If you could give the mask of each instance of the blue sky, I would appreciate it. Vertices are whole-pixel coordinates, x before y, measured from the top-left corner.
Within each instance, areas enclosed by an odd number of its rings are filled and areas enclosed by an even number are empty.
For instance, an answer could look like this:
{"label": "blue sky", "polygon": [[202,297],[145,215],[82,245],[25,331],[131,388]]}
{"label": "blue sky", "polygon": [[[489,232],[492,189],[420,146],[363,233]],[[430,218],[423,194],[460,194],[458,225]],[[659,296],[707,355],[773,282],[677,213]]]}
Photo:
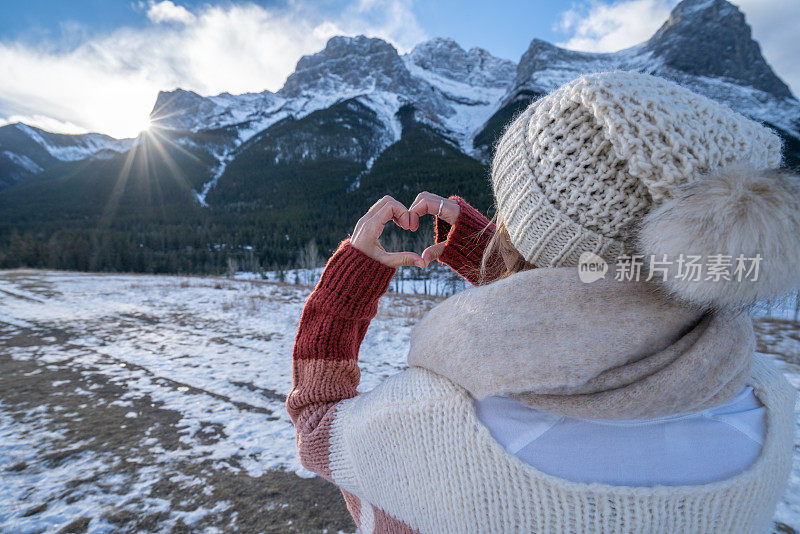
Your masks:
{"label": "blue sky", "polygon": [[[147,126],[147,118],[158,91],[181,87],[207,94],[278,90],[300,56],[320,50],[331,35],[362,33],[387,39],[403,52],[426,39],[437,36],[452,37],[465,48],[479,46],[498,56],[518,61],[534,36],[574,50],[613,51],[644,41],[662,24],[678,0],[578,0],[563,2],[532,0],[324,0],[226,1],[166,0],[28,0],[0,2],[0,111],[0,123],[22,121],[53,131],[71,132],[99,131],[116,136],[131,136]],[[800,27],[800,3],[796,0],[733,0],[745,14],[769,62],[797,94],[800,87],[800,70],[790,52],[800,47],[794,28]]]}
{"label": "blue sky", "polygon": [[[569,4],[564,2],[520,0],[501,2],[451,0],[415,1],[410,7],[421,27],[431,36],[449,36],[466,48],[477,46],[488,49],[495,55],[517,61],[534,36],[551,41],[563,38],[564,32],[554,30],[554,23]],[[129,0],[28,0],[20,2],[0,2],[0,40],[34,43],[43,39],[67,46],[74,43],[75,38],[82,32],[109,32],[121,26],[143,28],[151,22],[147,16],[147,4]],[[340,1],[314,1],[315,8],[324,13],[333,15],[352,2]],[[214,2],[190,0],[174,0],[174,3],[193,11],[210,3],[221,6],[244,2]],[[285,9],[289,3],[285,1],[257,1],[252,3],[268,8]]]}

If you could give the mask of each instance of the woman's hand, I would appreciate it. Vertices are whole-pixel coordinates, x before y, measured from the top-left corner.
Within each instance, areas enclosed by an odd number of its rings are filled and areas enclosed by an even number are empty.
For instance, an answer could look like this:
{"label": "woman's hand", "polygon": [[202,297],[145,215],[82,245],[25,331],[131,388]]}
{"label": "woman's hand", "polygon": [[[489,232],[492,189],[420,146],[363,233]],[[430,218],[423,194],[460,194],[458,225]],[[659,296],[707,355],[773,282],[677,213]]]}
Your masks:
{"label": "woman's hand", "polygon": [[[423,192],[418,194],[409,211],[411,218],[412,229],[417,230],[419,223],[419,217],[427,214],[436,215],[438,212],[440,218],[451,225],[455,225],[457,219],[460,214],[460,206],[455,200],[444,198],[428,192]],[[432,261],[440,257],[446,245],[446,241],[429,246],[422,253],[423,260],[426,266]],[[441,202],[441,212],[439,213],[439,208]]]}
{"label": "woman's hand", "polygon": [[428,263],[418,254],[411,252],[387,252],[379,242],[379,238],[386,223],[392,220],[403,229],[415,231],[418,227],[418,216],[412,215],[403,204],[387,195],[374,204],[365,215],[360,218],[350,239],[350,245],[383,264],[392,267],[415,265],[419,267],[425,267]]}

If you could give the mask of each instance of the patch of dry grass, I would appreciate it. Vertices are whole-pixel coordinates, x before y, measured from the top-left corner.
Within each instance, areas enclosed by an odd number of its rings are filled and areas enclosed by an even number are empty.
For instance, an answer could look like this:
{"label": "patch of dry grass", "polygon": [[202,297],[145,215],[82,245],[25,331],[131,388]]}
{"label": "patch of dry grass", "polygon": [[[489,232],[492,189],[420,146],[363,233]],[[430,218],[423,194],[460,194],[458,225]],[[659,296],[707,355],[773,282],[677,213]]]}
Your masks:
{"label": "patch of dry grass", "polygon": [[756,350],[761,353],[774,355],[789,363],[800,364],[800,323],[794,321],[770,318],[756,318],[753,323],[756,334]]}
{"label": "patch of dry grass", "polygon": [[416,324],[430,309],[443,300],[442,297],[415,295],[391,294],[384,297],[379,303],[378,318],[387,320],[396,319],[403,320],[406,326]]}

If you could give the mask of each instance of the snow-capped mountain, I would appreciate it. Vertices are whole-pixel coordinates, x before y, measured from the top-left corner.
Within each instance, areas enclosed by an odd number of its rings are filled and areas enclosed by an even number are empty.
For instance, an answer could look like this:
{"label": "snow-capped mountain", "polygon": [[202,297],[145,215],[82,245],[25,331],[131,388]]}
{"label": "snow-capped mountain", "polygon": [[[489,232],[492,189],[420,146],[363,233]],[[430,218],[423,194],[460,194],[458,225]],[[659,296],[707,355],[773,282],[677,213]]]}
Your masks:
{"label": "snow-capped mountain", "polygon": [[725,0],[683,0],[650,40],[615,53],[587,53],[564,49],[535,38],[517,65],[478,48],[466,51],[451,39],[436,38],[418,45],[404,56],[382,39],[363,37],[333,37],[322,51],[302,58],[279,92],[205,97],[181,89],[159,95],[151,119],[156,126],[195,131],[231,126],[237,133],[236,144],[216,151],[221,164],[232,159],[238,147],[259,132],[286,118],[297,119],[353,97],[377,113],[394,135],[385,136],[377,146],[379,152],[400,138],[397,111],[404,105],[413,105],[416,120],[429,125],[463,152],[488,163],[492,147],[506,122],[531,100],[584,73],[615,69],[643,71],[669,78],[774,128],[792,145],[800,142],[800,103],[764,60],[741,11]]}
{"label": "snow-capped mountain", "polygon": [[59,162],[83,160],[90,157],[101,158],[127,151],[133,146],[135,139],[116,139],[106,135],[95,133],[76,135],[58,134],[49,132],[20,123],[16,123],[0,127],[0,189],[26,177],[37,173]]}
{"label": "snow-capped mountain", "polygon": [[376,130],[377,140],[369,145],[374,149],[367,159],[367,169],[378,154],[400,138],[401,128],[397,113],[403,105],[414,105],[417,120],[433,127],[446,139],[466,153],[471,153],[474,130],[490,117],[496,104],[513,80],[516,67],[513,62],[497,58],[479,47],[465,51],[454,40],[437,38],[417,45],[410,53],[401,56],[391,44],[378,38],[338,36],[330,39],[323,51],[302,57],[282,88],[276,93],[268,92],[204,97],[182,89],[159,93],[150,119],[154,127],[194,132],[224,128],[234,130],[235,136],[231,143],[207,148],[220,161],[213,178],[196,196],[203,205],[207,194],[215,184],[242,145],[257,134],[285,119],[299,120],[316,111],[353,99],[375,112],[385,126]]}
{"label": "snow-capped mountain", "polygon": [[392,129],[400,136],[395,116],[402,104],[413,104],[418,112],[418,119],[434,126],[455,143],[470,151],[472,130],[488,118],[494,105],[514,78],[515,63],[497,58],[480,48],[464,51],[454,40],[437,38],[417,45],[410,53],[401,56],[392,45],[378,38],[338,36],[330,39],[323,51],[302,57],[278,93],[269,92],[205,97],[181,89],[159,93],[151,117],[151,123],[157,127],[196,131],[236,125],[240,142],[244,142],[260,131],[288,117],[299,119],[312,112],[352,98],[358,98],[387,121],[395,124]]}

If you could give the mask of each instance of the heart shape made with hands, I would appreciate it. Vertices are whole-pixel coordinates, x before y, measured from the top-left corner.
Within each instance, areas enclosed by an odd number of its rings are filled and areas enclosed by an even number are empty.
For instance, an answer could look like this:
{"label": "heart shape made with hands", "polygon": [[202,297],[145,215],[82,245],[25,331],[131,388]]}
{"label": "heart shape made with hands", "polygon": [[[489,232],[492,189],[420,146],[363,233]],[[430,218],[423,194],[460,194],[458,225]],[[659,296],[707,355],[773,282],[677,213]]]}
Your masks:
{"label": "heart shape made with hands", "polygon": [[410,209],[389,195],[385,196],[375,203],[357,223],[350,240],[351,245],[368,256],[390,267],[408,266],[414,265],[423,269],[432,261],[440,257],[445,246],[444,242],[428,246],[421,255],[413,252],[387,252],[378,240],[386,224],[390,221],[394,221],[396,225],[406,230],[415,231],[419,228],[419,217],[426,215],[434,215],[453,225],[460,214],[460,206],[455,200],[443,197],[427,192],[423,192],[418,194]]}

